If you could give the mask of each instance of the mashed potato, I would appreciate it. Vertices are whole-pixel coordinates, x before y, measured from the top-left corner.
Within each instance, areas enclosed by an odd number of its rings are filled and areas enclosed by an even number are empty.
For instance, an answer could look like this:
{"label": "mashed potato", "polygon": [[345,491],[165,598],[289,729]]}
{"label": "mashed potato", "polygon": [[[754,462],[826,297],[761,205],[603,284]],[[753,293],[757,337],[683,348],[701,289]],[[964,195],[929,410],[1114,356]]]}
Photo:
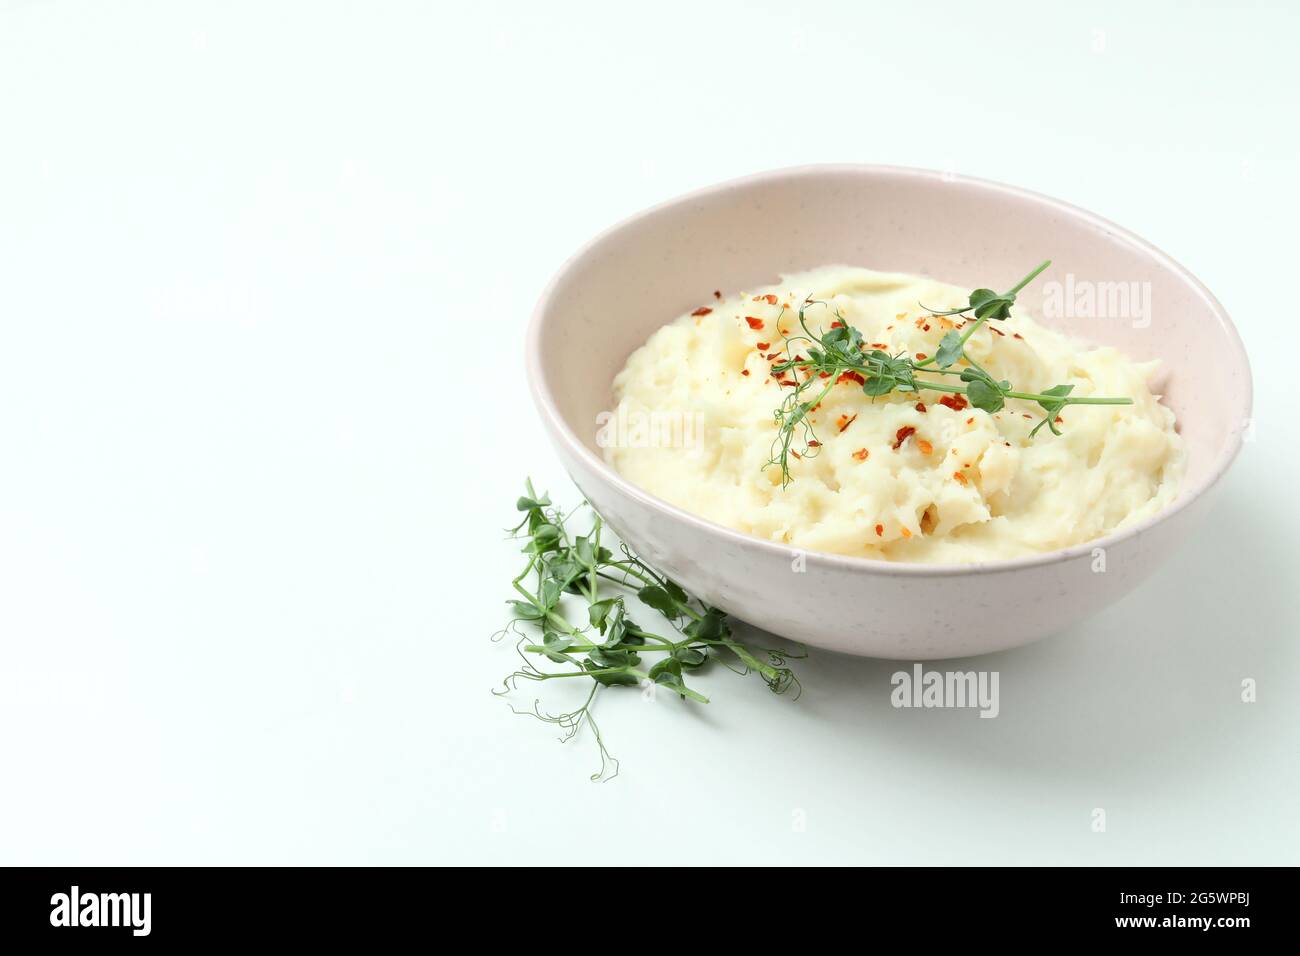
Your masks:
{"label": "mashed potato", "polygon": [[[1043,412],[1035,403],[1011,400],[997,414],[940,402],[940,393],[894,393],[872,400],[852,381],[835,386],[810,418],[821,444],[811,456],[789,459],[792,482],[783,489],[779,466],[767,466],[778,429],[772,415],[788,391],[770,375],[784,333],[798,335],[797,307],[808,296],[828,304],[807,309],[808,326],[821,335],[839,313],[871,343],[892,354],[934,355],[944,333],[964,320],[932,317],[917,302],[941,311],[966,305],[969,291],[924,278],[830,266],[708,305],[656,331],[614,380],[617,429],[607,424],[602,441],[608,463],[636,485],[688,511],[743,532],[803,549],[907,562],[968,562],[1012,558],[1079,544],[1157,513],[1175,498],[1184,470],[1186,453],[1172,414],[1150,390],[1157,363],[1134,363],[1112,348],[1087,348],[1015,311],[1007,321],[986,323],[967,343],[966,351],[995,377],[1029,393],[1072,382],[1075,396],[1131,397],[1132,406],[1069,406],[1062,410],[1059,437],[1045,428],[1028,438]],[[667,431],[645,423],[679,423]]]}

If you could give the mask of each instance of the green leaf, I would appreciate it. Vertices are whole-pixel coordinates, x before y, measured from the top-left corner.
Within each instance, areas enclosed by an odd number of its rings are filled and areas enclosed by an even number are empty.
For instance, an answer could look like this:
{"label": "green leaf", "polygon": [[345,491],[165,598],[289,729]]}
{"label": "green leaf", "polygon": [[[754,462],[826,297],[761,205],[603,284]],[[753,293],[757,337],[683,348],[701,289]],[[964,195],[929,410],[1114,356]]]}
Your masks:
{"label": "green leaf", "polygon": [[559,663],[565,662],[566,658],[564,653],[573,643],[572,637],[559,634],[553,631],[548,631],[543,637],[543,644],[547,649],[545,653],[550,660]]}
{"label": "green leaf", "polygon": [[531,604],[517,600],[512,600],[507,602],[515,618],[527,621],[534,621],[542,619],[545,616],[543,611]]}
{"label": "green leaf", "polygon": [[690,698],[702,703],[709,703],[708,699],[687,687],[682,677],[682,663],[672,658],[667,658],[659,662],[650,670],[649,675],[651,680],[676,692],[683,698]]}
{"label": "green leaf", "polygon": [[661,678],[666,676],[671,677],[675,676],[680,677],[681,671],[681,663],[670,657],[658,661],[650,670],[648,675],[652,681],[661,682]]}
{"label": "green leaf", "polygon": [[[623,646],[644,646],[647,642],[647,636],[654,637],[630,619],[623,619],[622,635],[618,643]],[[610,640],[605,643],[614,643]]]}
{"label": "green leaf", "polygon": [[[599,683],[606,686],[627,685],[638,685],[640,681],[636,675],[626,671],[615,671],[611,673],[601,674],[591,673],[592,678]],[[589,658],[583,662],[583,669],[593,672],[604,669]]]}
{"label": "green leaf", "polygon": [[623,643],[627,632],[628,623],[625,616],[625,610],[620,601],[620,607],[612,618],[607,619],[606,626],[602,631],[607,646],[617,646]]}
{"label": "green leaf", "polygon": [[892,392],[898,383],[892,377],[882,376],[867,377],[862,387],[863,393],[871,397],[879,397]]}
{"label": "green leaf", "polygon": [[878,397],[889,393],[899,386],[899,365],[893,357],[880,350],[874,350],[866,356],[867,361],[865,365],[854,369],[864,376],[863,392],[870,397]]}
{"label": "green leaf", "polygon": [[556,557],[550,562],[548,570],[548,577],[559,583],[563,591],[575,594],[581,593],[580,579],[584,577],[585,570],[567,557]]}
{"label": "green leaf", "polygon": [[[821,343],[826,350],[826,354],[841,358],[854,358],[860,350],[863,340],[860,330],[844,322],[843,316],[836,312],[836,320],[840,325],[825,332],[820,339]],[[810,358],[817,360],[810,352]]]}
{"label": "green leaf", "polygon": [[969,304],[962,308],[944,311],[936,311],[921,304],[922,308],[934,315],[941,316],[954,315],[973,310],[976,318],[990,318],[1001,321],[1009,317],[1010,308],[1014,304],[1017,294],[1031,281],[1051,264],[1049,260],[1042,263],[1006,292],[999,294],[990,289],[982,288],[974,290],[969,297]]}
{"label": "green leaf", "polygon": [[1055,436],[1061,434],[1055,423],[1055,419],[1068,403],[1065,399],[1073,390],[1074,384],[1063,384],[1044,390],[1040,395],[1058,397],[1059,401],[1044,400],[1040,399],[1037,403],[1044,409],[1045,416],[1031,431],[1029,437],[1032,438],[1045,424]]}
{"label": "green leaf", "polygon": [[576,561],[584,567],[589,568],[593,566],[596,562],[596,556],[594,548],[591,541],[587,537],[583,536],[575,539],[573,547],[573,553]]}
{"label": "green leaf", "polygon": [[970,307],[977,318],[989,318],[1001,321],[1008,318],[1011,307],[1015,300],[1015,295],[1010,293],[999,294],[989,289],[977,289],[970,295]]}
{"label": "green leaf", "polygon": [[548,575],[558,581],[565,582],[582,573],[584,569],[565,555],[558,554],[549,561],[547,569]]}
{"label": "green leaf", "polygon": [[972,406],[991,413],[1001,410],[1005,403],[1005,393],[1010,387],[1008,382],[995,382],[986,372],[979,368],[972,367],[963,369],[960,376],[961,380],[968,383],[966,395]]}
{"label": "green leaf", "polygon": [[960,335],[957,331],[953,330],[946,333],[942,338],[935,356],[937,366],[941,368],[947,368],[953,365],[962,356],[963,346]]}
{"label": "green leaf", "polygon": [[670,579],[664,578],[664,587],[677,605],[686,605],[689,600],[687,593],[676,583]]}
{"label": "green leaf", "polygon": [[531,539],[523,550],[528,553],[541,554],[557,549],[561,536],[561,530],[553,524],[543,522],[531,530]]}
{"label": "green leaf", "polygon": [[1005,404],[1003,394],[998,390],[989,384],[988,380],[982,379],[976,379],[968,383],[966,394],[971,406],[989,413],[994,413],[1001,410]]}
{"label": "green leaf", "polygon": [[652,608],[659,611],[671,620],[675,620],[679,616],[680,612],[678,605],[671,594],[665,588],[655,585],[651,585],[641,588],[638,592],[638,596],[641,601]]}
{"label": "green leaf", "polygon": [[554,608],[559,601],[561,594],[563,593],[566,582],[554,578],[550,578],[542,582],[541,592],[540,596],[542,605],[548,609]]}
{"label": "green leaf", "polygon": [[723,613],[716,608],[710,608],[698,619],[693,621],[684,628],[682,632],[685,636],[694,640],[710,640],[715,641],[725,639],[730,633],[730,628]]}
{"label": "green leaf", "polygon": [[596,627],[603,636],[605,631],[607,618],[613,609],[622,603],[620,598],[608,598],[590,604],[588,608],[589,619],[591,626]]}
{"label": "green leaf", "polygon": [[[1040,395],[1059,397],[1063,398],[1071,393],[1074,387],[1074,384],[1065,384],[1052,387],[1041,392]],[[1059,412],[1067,403],[1063,401],[1055,402],[1045,402],[1040,400],[1038,403],[1045,411],[1052,412]]]}
{"label": "green leaf", "polygon": [[679,662],[685,668],[693,668],[698,667],[705,663],[708,658],[707,650],[687,645],[676,648],[672,653],[671,658]]}
{"label": "green leaf", "polygon": [[614,649],[606,647],[598,647],[592,649],[588,655],[588,660],[595,663],[601,667],[625,667],[634,665],[639,662],[639,656],[633,651],[626,649]]}

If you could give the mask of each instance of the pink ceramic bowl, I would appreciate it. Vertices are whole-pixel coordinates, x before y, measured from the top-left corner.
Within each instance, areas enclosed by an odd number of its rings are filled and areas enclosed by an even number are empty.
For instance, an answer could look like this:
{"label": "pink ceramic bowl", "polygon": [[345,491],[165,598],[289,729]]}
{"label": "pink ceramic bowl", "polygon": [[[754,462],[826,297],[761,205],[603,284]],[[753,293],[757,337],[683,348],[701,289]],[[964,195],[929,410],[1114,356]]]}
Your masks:
{"label": "pink ceramic bowl", "polygon": [[[1197,279],[1154,247],[1110,222],[1059,201],[1008,186],[913,169],[867,166],[818,166],[776,171],[714,186],[650,209],[604,232],[564,264],[537,304],[528,334],[527,365],[534,399],[561,459],[583,494],[636,553],[703,599],[767,631],[823,648],[876,657],[917,660],[972,655],[1016,647],[1068,627],[1122,596],[1146,577],[1178,544],[1207,506],[1208,494],[1238,453],[1251,411],[1251,377],[1241,341],[1223,308]],[[972,287],[1014,279],[1045,257],[1055,263],[1019,300],[1039,317],[1046,283],[1149,283],[1150,322],[1136,316],[1043,318],[1046,323],[1088,341],[1116,346],[1137,359],[1162,358],[1169,372],[1164,394],[1190,450],[1182,493],[1168,509],[1150,520],[1083,545],[1015,560],[959,565],[911,565],[811,552],[798,573],[795,549],[738,532],[683,511],[630,484],[605,464],[596,443],[598,413],[612,408],[611,381],[633,351],[658,327],[709,297],[713,289],[740,290],[777,281],[778,275],[836,263],[923,274]]]}

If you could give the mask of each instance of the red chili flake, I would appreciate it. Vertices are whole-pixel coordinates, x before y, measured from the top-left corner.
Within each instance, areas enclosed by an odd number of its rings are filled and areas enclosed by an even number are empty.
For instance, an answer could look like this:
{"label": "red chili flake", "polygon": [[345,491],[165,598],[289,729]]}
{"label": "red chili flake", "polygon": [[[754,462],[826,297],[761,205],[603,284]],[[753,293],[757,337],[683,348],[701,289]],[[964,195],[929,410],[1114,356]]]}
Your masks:
{"label": "red chili flake", "polygon": [[760,330],[764,328],[764,321],[760,318],[750,316],[746,316],[745,320],[751,329]]}
{"label": "red chili flake", "polygon": [[883,536],[883,524],[875,524],[875,533],[879,536]]}
{"label": "red chili flake", "polygon": [[961,471],[957,471],[953,473],[953,478],[961,484],[964,485],[968,484],[968,481],[965,475]]}
{"label": "red chili flake", "polygon": [[765,355],[765,360],[772,361],[780,357],[780,352],[773,352]]}
{"label": "red chili flake", "polygon": [[1055,419],[1055,423],[1063,423],[1063,419],[1059,416],[1058,415]]}
{"label": "red chili flake", "polygon": [[931,330],[931,326],[927,323],[922,326],[922,330],[927,332]]}
{"label": "red chili flake", "polygon": [[793,450],[790,450],[790,454],[792,455],[797,459],[801,460],[802,456],[799,455],[799,453]]}
{"label": "red chili flake", "polygon": [[921,413],[926,413],[927,409],[923,402],[917,402],[915,406],[916,410]]}
{"label": "red chili flake", "polygon": [[691,314],[693,316],[701,316],[709,314],[712,312],[712,308],[703,306],[694,310]]}
{"label": "red chili flake", "polygon": [[924,360],[927,358],[927,354],[922,352],[917,352],[915,357],[919,360]]}
{"label": "red chili flake", "polygon": [[844,327],[843,323],[838,320],[832,322],[830,327],[831,329],[842,328]]}
{"label": "red chili flake", "polygon": [[865,379],[859,373],[850,370],[841,373],[836,380],[836,384],[847,382],[855,382],[860,385],[865,385]]}
{"label": "red chili flake", "polygon": [[867,459],[869,455],[869,450],[865,448],[861,448],[851,454],[855,460],[862,461]]}
{"label": "red chili flake", "polygon": [[993,326],[989,326],[992,332],[993,332],[1000,336],[1005,337],[1005,333],[1004,333],[999,329]]}
{"label": "red chili flake", "polygon": [[917,430],[912,426],[904,426],[896,431],[896,439],[893,445],[893,450],[898,450],[903,442]]}
{"label": "red chili flake", "polygon": [[751,300],[755,302],[765,301],[770,304],[775,305],[778,301],[778,297],[774,294],[764,294],[766,295],[756,296]]}
{"label": "red chili flake", "polygon": [[809,447],[821,447],[821,442],[817,440],[813,439],[807,442]]}
{"label": "red chili flake", "polygon": [[1032,419],[1032,417],[1034,417],[1027,413],[1022,413],[1022,417],[1026,418],[1027,419]]}
{"label": "red chili flake", "polygon": [[1017,333],[1013,333],[1013,338],[1023,340],[1023,336],[1020,333],[1016,332]]}
{"label": "red chili flake", "polygon": [[856,419],[858,417],[856,413],[851,417],[846,414],[842,414],[837,420],[838,431],[841,433],[847,429]]}
{"label": "red chili flake", "polygon": [[819,378],[826,379],[824,378],[829,378],[831,373],[825,372],[821,372],[823,373],[819,373]]}
{"label": "red chili flake", "polygon": [[766,352],[770,347],[770,343],[766,342],[760,342],[755,344],[756,349],[761,352]]}
{"label": "red chili flake", "polygon": [[939,404],[943,405],[954,411],[959,411],[967,408],[969,404],[964,395],[958,394],[946,394],[939,399]]}
{"label": "red chili flake", "polygon": [[966,424],[971,424],[975,421],[974,417],[969,417],[971,418],[966,419]]}
{"label": "red chili flake", "polygon": [[933,452],[933,446],[929,441],[922,439],[917,439],[917,447],[923,454],[928,455]]}
{"label": "red chili flake", "polygon": [[742,375],[746,377],[750,375],[750,371],[747,369],[743,369],[741,373]]}
{"label": "red chili flake", "polygon": [[722,296],[720,290],[715,290],[713,293],[715,300],[721,300]]}

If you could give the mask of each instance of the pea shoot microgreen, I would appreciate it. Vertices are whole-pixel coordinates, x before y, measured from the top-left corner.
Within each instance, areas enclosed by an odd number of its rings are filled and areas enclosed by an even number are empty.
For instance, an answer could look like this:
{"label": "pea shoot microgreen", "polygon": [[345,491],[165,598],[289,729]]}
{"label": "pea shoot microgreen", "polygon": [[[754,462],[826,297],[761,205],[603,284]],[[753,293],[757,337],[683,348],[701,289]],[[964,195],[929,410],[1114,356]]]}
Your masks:
{"label": "pea shoot microgreen", "polygon": [[[1028,435],[1032,438],[1046,425],[1053,434],[1060,435],[1055,418],[1069,405],[1130,405],[1132,398],[1110,398],[1072,395],[1073,384],[1063,384],[1037,392],[1016,391],[1009,381],[996,379],[966,351],[966,344],[988,320],[1006,321],[1018,294],[1051,264],[1047,259],[1003,294],[986,288],[974,289],[965,306],[940,312],[920,304],[933,317],[964,316],[964,327],[947,331],[933,356],[919,358],[866,345],[862,333],[836,311],[830,330],[815,332],[808,326],[807,311],[827,303],[807,297],[798,309],[798,321],[803,334],[783,335],[785,359],[772,365],[771,374],[791,389],[773,414],[778,429],[766,467],[779,466],[783,488],[792,481],[789,458],[815,458],[821,445],[809,416],[838,384],[856,384],[872,399],[895,392],[908,393],[935,392],[964,395],[970,405],[991,414],[1000,411],[1008,398],[1036,403],[1044,415]],[[920,378],[922,373],[943,378]],[[794,449],[798,437],[802,448]]]}
{"label": "pea shoot microgreen", "polygon": [[[601,543],[606,528],[600,516],[590,507],[590,529],[583,535],[573,535],[567,525],[576,512],[562,513],[545,494],[537,495],[530,480],[515,506],[523,518],[510,534],[523,542],[526,564],[511,584],[519,597],[508,602],[513,619],[493,639],[514,635],[522,666],[506,677],[497,695],[519,690],[519,681],[572,680],[591,684],[580,706],[563,713],[544,712],[539,698],[529,710],[511,709],[559,727],[562,741],[572,739],[586,722],[592,728],[602,764],[592,780],[613,779],[620,764],[609,752],[591,710],[598,691],[607,686],[659,687],[684,699],[707,705],[710,700],[687,683],[687,676],[718,662],[739,674],[756,673],[778,695],[800,685],[786,660],[803,654],[752,645],[737,639],[724,612],[695,598],[619,544],[617,552]],[[668,637],[646,629],[631,619],[628,601],[633,597],[669,625]],[[583,622],[574,624],[574,605],[586,604]]]}

